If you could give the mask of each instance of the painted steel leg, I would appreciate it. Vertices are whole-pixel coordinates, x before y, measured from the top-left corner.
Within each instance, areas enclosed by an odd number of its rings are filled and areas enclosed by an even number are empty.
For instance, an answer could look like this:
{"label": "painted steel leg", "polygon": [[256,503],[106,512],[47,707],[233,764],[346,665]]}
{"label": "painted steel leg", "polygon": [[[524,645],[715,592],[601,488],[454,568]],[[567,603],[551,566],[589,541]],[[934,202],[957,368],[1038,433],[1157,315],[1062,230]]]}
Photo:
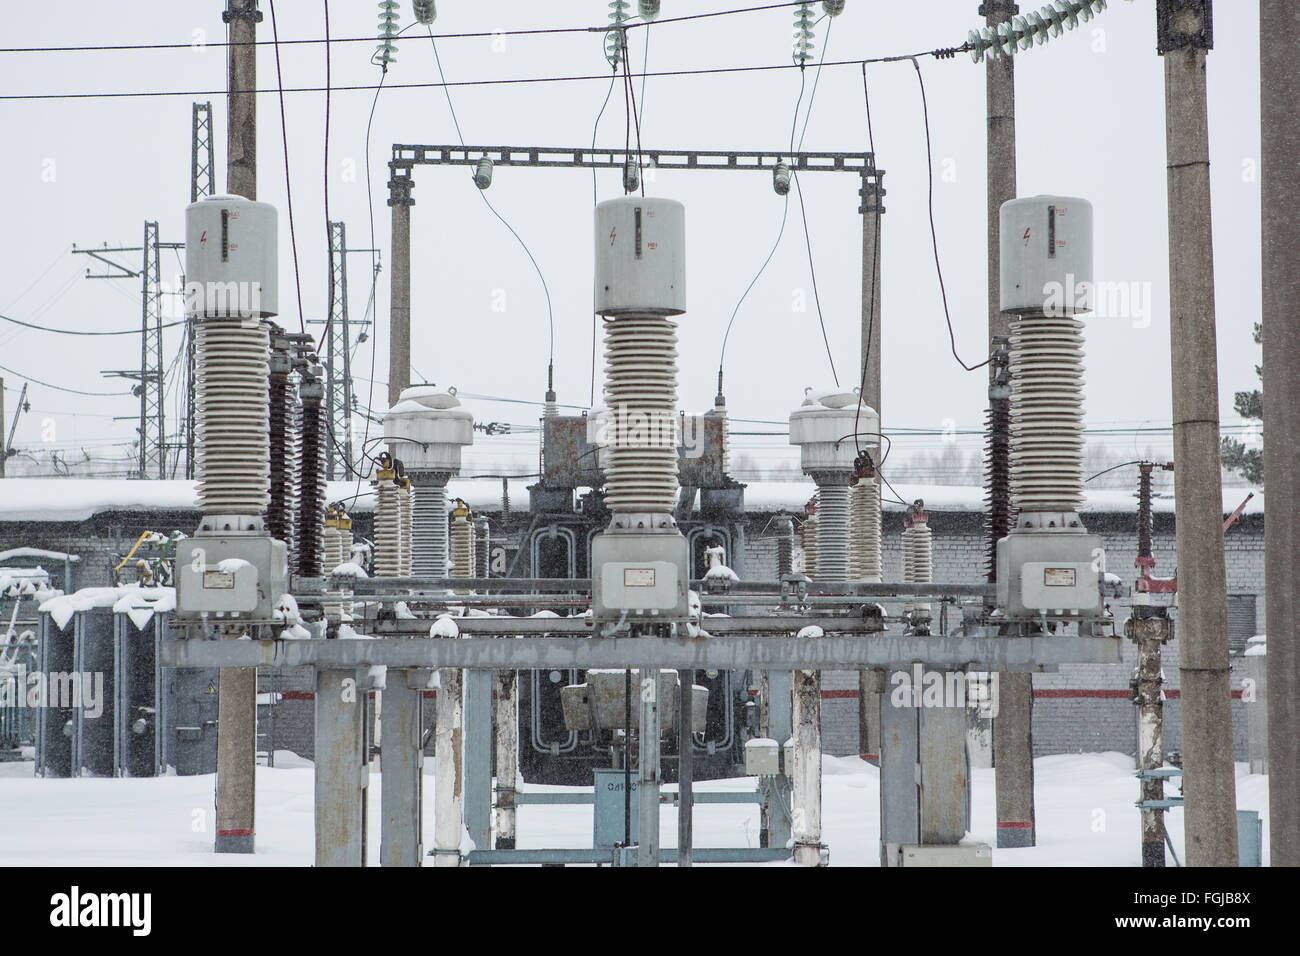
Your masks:
{"label": "painted steel leg", "polygon": [[364,750],[363,720],[364,706],[355,671],[317,670],[315,696],[315,865],[320,866],[364,866],[363,773],[367,772]]}
{"label": "painted steel leg", "polygon": [[515,849],[516,822],[515,797],[518,774],[518,671],[496,671],[496,764],[497,772],[496,795],[496,826],[495,849]]}
{"label": "painted steel leg", "polygon": [[[783,745],[793,737],[792,704],[792,673],[785,671],[763,671],[760,680],[760,728],[763,734]],[[776,848],[788,846],[791,838],[791,820],[790,811],[792,795],[791,780],[792,768],[787,767],[782,775],[760,778],[760,787],[763,792],[762,817],[763,825],[762,846]]]}
{"label": "painted steel leg", "polygon": [[659,865],[659,806],[661,775],[660,768],[660,692],[659,667],[641,667],[639,727],[638,843],[638,865],[642,867],[655,867]]}
{"label": "painted steel leg", "polygon": [[880,772],[881,856],[882,866],[896,865],[895,855],[897,846],[920,843],[918,723],[918,708],[907,703],[896,706],[889,687],[879,697],[881,704],[881,722]]}
{"label": "painted steel leg", "polygon": [[491,759],[492,737],[492,708],[493,672],[485,670],[464,671],[465,702],[464,707],[464,816],[470,837],[476,848],[491,849],[492,785]]}
{"label": "painted steel leg", "polygon": [[679,768],[678,867],[688,867],[692,866],[691,853],[693,842],[693,777],[692,692],[695,676],[694,669],[683,669],[680,673],[678,726],[679,730]]}
{"label": "painted steel leg", "polygon": [[421,747],[424,681],[420,675],[427,672],[389,669],[384,693],[385,727],[381,781],[381,865],[395,867],[417,867],[422,865],[422,780],[423,752]]}

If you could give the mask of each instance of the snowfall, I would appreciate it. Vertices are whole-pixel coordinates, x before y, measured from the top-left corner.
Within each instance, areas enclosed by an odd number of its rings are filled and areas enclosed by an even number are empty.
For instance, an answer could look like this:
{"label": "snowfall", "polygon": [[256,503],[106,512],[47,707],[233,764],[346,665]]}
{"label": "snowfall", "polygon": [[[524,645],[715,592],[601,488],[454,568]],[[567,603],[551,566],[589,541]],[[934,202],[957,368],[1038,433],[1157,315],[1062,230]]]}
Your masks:
{"label": "snowfall", "polygon": [[[0,837],[0,866],[90,866],[217,865],[310,866],[313,861],[313,771],[310,762],[280,750],[272,767],[257,768],[255,855],[217,855],[212,852],[214,777],[35,779],[31,761],[0,763],[0,808],[5,824]],[[1002,866],[1140,866],[1140,826],[1133,758],[1117,753],[1051,755],[1034,761],[1038,847],[994,850],[993,863]],[[878,769],[855,757],[823,758],[823,841],[829,846],[831,866],[878,866]],[[518,809],[519,848],[590,847],[592,836],[591,806],[528,805]],[[758,846],[759,818],[757,804],[716,804],[695,806],[695,846]],[[973,769],[972,828],[967,839],[996,846],[993,769]],[[1264,818],[1264,865],[1268,865],[1267,776],[1249,774],[1247,763],[1237,763],[1237,807],[1259,811]],[[380,775],[370,776],[368,863],[379,865]],[[1167,813],[1168,832],[1179,860],[1185,859],[1182,809]],[[433,776],[425,773],[424,846],[433,846]],[[666,804],[660,809],[663,846],[675,846],[676,809]],[[699,790],[753,790],[750,778],[697,783]],[[524,790],[561,790],[566,788],[523,785]]]}

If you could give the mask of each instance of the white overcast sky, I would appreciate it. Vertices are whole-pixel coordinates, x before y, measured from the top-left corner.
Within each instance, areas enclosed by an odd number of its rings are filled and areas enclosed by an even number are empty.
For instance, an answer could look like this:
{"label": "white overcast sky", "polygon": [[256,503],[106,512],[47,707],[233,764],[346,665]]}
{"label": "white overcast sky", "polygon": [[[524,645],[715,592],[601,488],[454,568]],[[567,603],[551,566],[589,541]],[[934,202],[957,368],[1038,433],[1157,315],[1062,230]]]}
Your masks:
{"label": "white overcast sky", "polygon": [[[159,220],[164,241],[180,241],[189,194],[191,102],[213,101],[219,190],[225,179],[225,50],[198,45],[189,50],[0,54],[0,95],[159,90],[212,93],[148,98],[1,100],[0,313],[67,330],[136,328],[140,320],[137,280],[87,281],[78,246],[139,244],[145,219]],[[1123,318],[1093,318],[1087,325],[1088,421],[1091,428],[1171,420],[1163,83],[1151,0],[1114,0],[1093,23],[1021,55],[1016,66],[1019,194],[1071,193],[1095,204],[1097,278],[1150,290],[1150,327]],[[413,222],[413,364],[425,378],[466,392],[537,401],[545,390],[546,304],[535,273],[512,237],[483,206],[464,169],[417,168]],[[986,402],[985,372],[965,373],[951,358],[930,245],[924,129],[915,72],[905,63],[868,67],[877,157],[888,191],[883,232],[883,419],[889,426],[979,428]],[[1258,351],[1250,336],[1260,309],[1258,10],[1253,2],[1216,4],[1215,47],[1208,65],[1221,411],[1233,425],[1232,391],[1254,387]],[[783,206],[763,173],[661,172],[646,192],[683,200],[688,220],[688,313],[680,319],[681,404],[701,411],[712,401],[724,323],[775,240]],[[935,165],[934,211],[957,346],[968,363],[982,359],[986,331],[985,70],[963,55],[948,61],[923,60]],[[531,247],[548,281],[554,310],[559,401],[586,406],[591,391],[591,172],[501,168],[488,196]],[[780,249],[741,311],[728,349],[726,387],[733,417],[784,420],[806,386],[830,383],[795,201]],[[651,148],[786,150],[799,86],[797,70],[648,78],[641,141]],[[65,2],[0,7],[4,47],[221,41],[223,0]],[[469,145],[587,145],[609,83],[602,81],[454,88],[452,96]],[[857,383],[861,226],[855,175],[808,174],[802,179],[824,316],[841,381]],[[382,409],[386,397],[389,233],[386,163],[393,143],[449,144],[457,138],[440,88],[391,89],[378,98],[370,146],[375,238],[386,266],[377,290],[378,329],[357,354],[358,375],[369,378],[372,343],[378,346],[373,405]],[[830,33],[828,60],[860,59],[957,45],[978,22],[977,0],[850,0]],[[328,302],[323,93],[287,93],[285,105],[303,315],[320,319]],[[789,63],[792,11],[784,9],[650,28],[649,71]],[[559,75],[609,75],[599,34],[441,40],[437,46],[450,81]],[[138,338],[71,338],[0,324],[0,363],[25,375],[96,392],[117,388],[100,369],[139,367]],[[134,436],[134,398],[82,398],[34,385],[14,443],[23,447],[87,448],[97,455]],[[370,246],[364,146],[371,91],[342,91],[330,97],[329,217],[345,221],[351,246]],[[281,209],[280,322],[298,327],[274,50],[263,45],[259,56],[259,197]],[[605,0],[550,2],[439,0],[435,33],[584,25],[604,22]],[[858,152],[867,148],[862,76],[856,65],[821,73],[804,148]],[[373,42],[333,44],[330,61],[334,86],[374,84]],[[326,49],[310,43],[280,49],[286,87],[324,85]],[[281,0],[275,7],[280,40],[323,37],[322,2]],[[387,83],[429,83],[438,78],[428,38],[403,41]],[[373,36],[376,4],[337,0],[328,3],[333,37]],[[526,406],[466,401],[478,419],[531,424],[536,411]],[[626,111],[620,84],[604,114],[598,144],[622,146]],[[663,17],[752,5],[741,0],[663,0]],[[355,255],[350,275],[352,316],[361,317],[370,287],[366,256]],[[600,198],[621,194],[617,173],[602,173]],[[632,63],[641,69],[646,33],[632,32]],[[264,0],[259,40],[272,38],[270,4]],[[177,328],[164,339],[168,362],[182,343]],[[4,373],[10,413],[20,378]],[[522,451],[536,439],[491,439]],[[1111,441],[1144,452],[1147,438]],[[793,310],[798,289],[808,296],[807,312]],[[773,457],[785,440],[767,439]]]}

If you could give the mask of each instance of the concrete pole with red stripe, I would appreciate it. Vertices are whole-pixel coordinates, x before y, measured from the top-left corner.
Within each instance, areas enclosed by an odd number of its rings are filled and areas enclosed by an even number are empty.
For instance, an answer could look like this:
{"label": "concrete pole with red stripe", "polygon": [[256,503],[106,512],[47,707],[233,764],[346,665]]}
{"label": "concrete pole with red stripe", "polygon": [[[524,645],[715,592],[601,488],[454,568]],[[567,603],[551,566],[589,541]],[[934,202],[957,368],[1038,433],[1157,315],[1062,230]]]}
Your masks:
{"label": "concrete pole with red stripe", "polygon": [[[997,848],[1008,848],[1036,845],[1032,740],[1032,675],[1025,673],[1003,673],[999,675],[999,707],[993,722],[997,833]],[[1017,197],[1014,61],[1012,57],[986,57],[987,138],[988,326],[990,349],[995,339],[1006,339],[1009,334],[1009,318],[1001,311],[999,218],[1002,204]],[[983,0],[978,11],[993,32],[1000,23],[1007,22],[1020,11],[1018,5],[1008,0]],[[991,383],[996,370],[990,362]],[[1009,487],[1000,491],[1009,497]]]}
{"label": "concrete pole with red stripe", "polygon": [[[256,668],[221,668],[218,687],[218,723],[215,852],[253,853],[254,847],[256,744]],[[222,19],[229,24],[227,193],[256,201],[256,23],[263,18],[255,0],[229,0]],[[225,628],[224,639],[238,639],[245,631],[241,627]]]}

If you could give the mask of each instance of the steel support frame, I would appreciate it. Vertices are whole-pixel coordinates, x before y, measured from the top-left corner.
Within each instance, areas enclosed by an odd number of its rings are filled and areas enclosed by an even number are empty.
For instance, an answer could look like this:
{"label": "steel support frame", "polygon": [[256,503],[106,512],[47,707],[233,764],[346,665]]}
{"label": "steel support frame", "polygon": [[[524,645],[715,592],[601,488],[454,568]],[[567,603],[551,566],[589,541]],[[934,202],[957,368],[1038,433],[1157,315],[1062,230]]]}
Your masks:
{"label": "steel support frame", "polygon": [[782,161],[794,172],[853,172],[877,185],[884,171],[876,169],[874,154],[869,152],[813,152],[633,149],[575,147],[422,145],[394,144],[389,166],[395,173],[400,170],[409,178],[412,167],[420,165],[476,166],[485,155],[497,166],[615,169],[622,170],[630,158],[659,169],[772,171]]}
{"label": "steel support frame", "polygon": [[353,460],[352,433],[352,378],[350,364],[350,334],[348,310],[347,273],[347,250],[345,226],[342,221],[332,221],[328,223],[330,246],[330,285],[328,325],[326,336],[326,418],[333,439],[327,449],[328,475],[330,479],[345,478]]}
{"label": "steel support frame", "polygon": [[[1063,663],[1122,663],[1120,638],[1061,636],[1046,638],[951,637],[839,636],[830,633],[814,642],[790,636],[761,636],[753,634],[718,634],[707,639],[648,637],[516,637],[532,622],[549,625],[551,634],[566,630],[564,619],[473,618],[460,621],[463,633],[460,640],[243,640],[239,641],[167,640],[159,650],[163,667],[296,667],[345,668],[380,665],[398,668],[506,669],[625,668],[628,661],[671,669],[723,670],[872,669],[912,666],[917,661],[934,668],[1046,672]],[[743,627],[766,619],[731,619]],[[802,625],[783,623],[787,632]]]}

